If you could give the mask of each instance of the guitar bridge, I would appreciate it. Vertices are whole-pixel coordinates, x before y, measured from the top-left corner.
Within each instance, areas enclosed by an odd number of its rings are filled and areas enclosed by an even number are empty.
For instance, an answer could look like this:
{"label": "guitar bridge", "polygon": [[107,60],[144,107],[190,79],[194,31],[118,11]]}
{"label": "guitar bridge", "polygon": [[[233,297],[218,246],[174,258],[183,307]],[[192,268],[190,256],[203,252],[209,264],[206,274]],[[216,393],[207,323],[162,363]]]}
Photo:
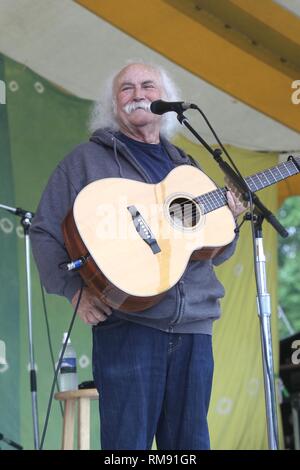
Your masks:
{"label": "guitar bridge", "polygon": [[131,215],[136,230],[139,235],[144,241],[151,249],[154,255],[162,251],[161,250],[149,226],[143,217],[140,213],[135,206],[132,205],[127,207],[127,208]]}

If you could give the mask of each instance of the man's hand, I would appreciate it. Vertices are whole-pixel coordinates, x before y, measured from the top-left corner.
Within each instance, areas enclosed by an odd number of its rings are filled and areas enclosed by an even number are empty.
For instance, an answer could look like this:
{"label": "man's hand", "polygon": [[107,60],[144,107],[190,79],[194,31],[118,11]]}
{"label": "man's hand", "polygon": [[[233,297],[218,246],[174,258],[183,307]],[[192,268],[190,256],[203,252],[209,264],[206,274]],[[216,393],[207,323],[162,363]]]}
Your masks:
{"label": "man's hand", "polygon": [[[80,302],[77,313],[81,319],[87,324],[92,325],[96,325],[100,322],[104,322],[112,312],[111,308],[106,305],[86,288],[84,288],[82,294]],[[79,296],[80,290],[78,290],[74,296],[71,302],[75,309],[77,302]]]}
{"label": "man's hand", "polygon": [[234,218],[236,218],[241,214],[249,207],[249,203],[245,201],[244,200],[240,192],[239,191],[228,178],[224,178],[227,185],[230,189],[231,190],[227,191],[226,195],[228,202],[229,207],[231,210],[233,214]]}

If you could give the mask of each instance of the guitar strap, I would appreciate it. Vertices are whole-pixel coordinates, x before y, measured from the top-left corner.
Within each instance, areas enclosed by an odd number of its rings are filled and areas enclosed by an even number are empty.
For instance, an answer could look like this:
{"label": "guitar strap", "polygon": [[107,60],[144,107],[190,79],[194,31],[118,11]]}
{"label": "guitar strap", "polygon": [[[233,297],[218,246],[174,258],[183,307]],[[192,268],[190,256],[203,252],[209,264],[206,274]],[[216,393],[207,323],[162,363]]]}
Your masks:
{"label": "guitar strap", "polygon": [[180,148],[176,146],[175,147],[183,158],[188,158],[190,164],[195,167],[201,170],[202,170],[201,166],[200,165],[196,159],[189,154],[187,154]]}
{"label": "guitar strap", "polygon": [[187,154],[189,159],[190,159],[191,165],[201,170],[203,169],[201,167],[197,160],[193,157],[191,155]]}

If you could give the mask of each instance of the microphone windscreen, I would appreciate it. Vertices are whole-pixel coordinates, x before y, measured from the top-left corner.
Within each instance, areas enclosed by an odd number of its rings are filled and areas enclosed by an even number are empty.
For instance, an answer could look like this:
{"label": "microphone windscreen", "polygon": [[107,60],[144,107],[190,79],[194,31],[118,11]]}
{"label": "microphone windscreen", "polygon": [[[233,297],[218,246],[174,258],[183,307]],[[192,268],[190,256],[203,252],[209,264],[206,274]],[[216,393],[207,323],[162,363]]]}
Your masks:
{"label": "microphone windscreen", "polygon": [[152,113],[156,114],[161,115],[168,111],[169,110],[168,103],[163,101],[164,100],[155,100],[157,101],[153,101],[150,105],[150,109]]}

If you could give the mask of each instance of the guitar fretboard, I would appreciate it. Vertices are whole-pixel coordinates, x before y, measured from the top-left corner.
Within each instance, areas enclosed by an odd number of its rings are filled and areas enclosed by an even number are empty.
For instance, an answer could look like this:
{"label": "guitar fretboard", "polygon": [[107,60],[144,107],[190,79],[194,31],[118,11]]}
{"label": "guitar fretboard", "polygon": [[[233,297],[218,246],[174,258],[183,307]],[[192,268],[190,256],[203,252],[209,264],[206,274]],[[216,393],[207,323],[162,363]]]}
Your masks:
{"label": "guitar fretboard", "polygon": [[[244,178],[251,192],[255,192],[267,187],[296,174],[300,172],[294,161],[290,160],[289,161],[281,163],[275,167],[266,170],[255,174],[255,175]],[[200,204],[203,208],[204,213],[208,213],[227,204],[226,191],[227,193],[227,188],[219,188],[195,198],[195,201]],[[300,157],[294,157],[298,164],[300,167]]]}

